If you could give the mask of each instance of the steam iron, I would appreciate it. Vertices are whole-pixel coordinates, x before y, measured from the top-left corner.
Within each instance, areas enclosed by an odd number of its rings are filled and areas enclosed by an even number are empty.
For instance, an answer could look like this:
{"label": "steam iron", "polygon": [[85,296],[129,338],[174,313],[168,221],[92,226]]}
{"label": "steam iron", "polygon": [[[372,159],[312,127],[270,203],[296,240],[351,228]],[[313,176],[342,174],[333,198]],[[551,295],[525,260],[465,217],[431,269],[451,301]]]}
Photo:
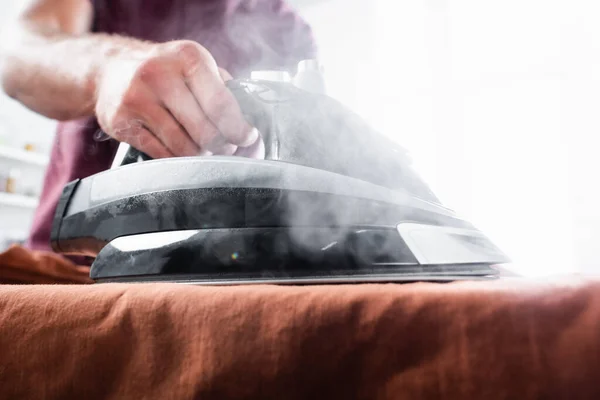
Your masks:
{"label": "steam iron", "polygon": [[119,166],[66,185],[56,211],[51,237],[52,247],[57,252],[95,257],[90,274],[96,282],[155,281],[208,284],[275,283],[331,283],[350,282],[485,279],[498,277],[496,265],[508,262],[507,257],[476,228],[445,207],[411,168],[409,159],[404,149],[372,129],[359,117],[330,97],[302,89],[289,80],[244,79],[228,81],[227,85],[238,101],[248,121],[260,130],[265,146],[265,160],[217,156],[152,160],[137,150],[121,145]]}

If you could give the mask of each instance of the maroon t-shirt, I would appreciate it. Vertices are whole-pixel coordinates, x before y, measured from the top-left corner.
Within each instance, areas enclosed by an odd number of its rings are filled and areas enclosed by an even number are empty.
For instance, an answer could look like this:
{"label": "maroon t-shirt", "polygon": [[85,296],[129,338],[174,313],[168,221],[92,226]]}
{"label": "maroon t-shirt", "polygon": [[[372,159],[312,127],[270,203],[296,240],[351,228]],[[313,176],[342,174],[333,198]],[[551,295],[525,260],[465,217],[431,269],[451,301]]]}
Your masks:
{"label": "maroon t-shirt", "polygon": [[[298,60],[315,57],[315,47],[310,28],[281,0],[92,0],[95,10],[93,31],[117,34],[158,42],[183,39],[195,40],[209,50],[221,68],[225,68],[235,77],[247,77],[252,70],[263,69],[286,69],[293,73]],[[118,143],[112,140],[99,140],[99,126],[94,117],[59,123],[51,154],[50,164],[46,172],[40,204],[36,211],[28,244],[32,249],[50,250],[49,241],[52,221],[57,203],[65,184],[78,178],[83,178],[108,169],[114,157]]]}

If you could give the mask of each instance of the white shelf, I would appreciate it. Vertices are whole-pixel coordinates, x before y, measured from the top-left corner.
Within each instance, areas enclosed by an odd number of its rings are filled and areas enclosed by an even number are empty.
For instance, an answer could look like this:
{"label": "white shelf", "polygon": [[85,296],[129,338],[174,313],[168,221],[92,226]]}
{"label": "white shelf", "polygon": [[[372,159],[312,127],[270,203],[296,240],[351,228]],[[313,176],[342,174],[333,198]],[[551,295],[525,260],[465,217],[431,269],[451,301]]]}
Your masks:
{"label": "white shelf", "polygon": [[45,155],[34,152],[31,152],[7,146],[0,145],[0,158],[9,159],[25,163],[30,164],[41,166],[46,166],[49,162],[49,157]]}
{"label": "white shelf", "polygon": [[9,206],[23,208],[36,208],[38,204],[38,199],[33,197],[16,194],[0,192],[0,206]]}

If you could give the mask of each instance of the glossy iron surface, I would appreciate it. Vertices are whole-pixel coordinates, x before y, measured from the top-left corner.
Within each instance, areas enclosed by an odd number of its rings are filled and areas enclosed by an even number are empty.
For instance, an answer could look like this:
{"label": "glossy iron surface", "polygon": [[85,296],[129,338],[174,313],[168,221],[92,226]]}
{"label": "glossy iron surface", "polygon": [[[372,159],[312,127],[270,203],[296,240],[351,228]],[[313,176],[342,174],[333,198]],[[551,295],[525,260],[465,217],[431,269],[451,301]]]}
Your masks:
{"label": "glossy iron surface", "polygon": [[[489,278],[497,275],[497,271],[486,264],[459,264],[421,265],[394,229],[349,229],[335,241],[336,234],[326,229],[302,228],[256,228],[201,230],[166,232],[127,236],[114,240],[102,249],[92,272],[92,278],[114,282],[133,280],[165,280],[175,282],[213,284],[270,282],[287,283],[319,283],[324,282],[432,280],[440,281],[470,278]],[[141,266],[137,270],[138,276],[131,276],[129,271],[120,267],[128,264],[131,257]]]}

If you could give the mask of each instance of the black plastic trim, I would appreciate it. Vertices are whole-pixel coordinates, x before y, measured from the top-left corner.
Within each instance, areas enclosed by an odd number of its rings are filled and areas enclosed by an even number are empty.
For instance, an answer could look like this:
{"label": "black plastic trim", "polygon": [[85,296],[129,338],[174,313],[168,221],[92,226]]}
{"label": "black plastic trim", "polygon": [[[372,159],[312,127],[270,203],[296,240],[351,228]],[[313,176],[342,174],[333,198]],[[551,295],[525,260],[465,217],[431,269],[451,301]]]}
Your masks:
{"label": "black plastic trim", "polygon": [[394,227],[401,222],[412,222],[470,228],[470,224],[462,220],[434,214],[418,209],[353,197],[314,192],[248,188],[209,188],[199,189],[169,190],[143,194],[106,203],[63,218],[60,239],[63,252],[80,252],[84,254],[93,255],[106,244],[117,237],[144,233],[177,230],[198,229],[265,227],[300,226],[351,226],[366,225]]}
{"label": "black plastic trim", "polygon": [[57,204],[52,224],[50,239],[51,248],[57,252],[61,252],[60,243],[60,234],[62,223],[70,202],[77,187],[81,179],[77,179],[66,184]]}

